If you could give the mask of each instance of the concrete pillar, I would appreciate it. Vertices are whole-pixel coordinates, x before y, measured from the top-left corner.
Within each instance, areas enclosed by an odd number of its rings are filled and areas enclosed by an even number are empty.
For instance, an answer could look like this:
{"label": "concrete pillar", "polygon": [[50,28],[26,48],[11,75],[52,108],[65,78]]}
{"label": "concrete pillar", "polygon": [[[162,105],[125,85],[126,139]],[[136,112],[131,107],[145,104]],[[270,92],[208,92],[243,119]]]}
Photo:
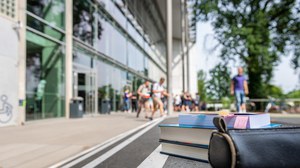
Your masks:
{"label": "concrete pillar", "polygon": [[19,51],[18,72],[19,79],[18,94],[19,103],[18,110],[18,125],[23,125],[26,119],[26,6],[27,0],[21,0],[23,1],[18,1],[18,15],[19,27],[18,31],[19,35]]}
{"label": "concrete pillar", "polygon": [[185,38],[186,42],[186,47],[187,49],[186,54],[187,60],[186,58],[187,70],[187,91],[190,92],[190,59],[189,52],[190,48],[189,43],[189,28],[188,24],[189,26],[187,11],[187,5],[185,0],[184,6],[185,20],[185,30],[186,34]]}
{"label": "concrete pillar", "polygon": [[167,111],[168,109],[168,115],[170,115],[171,114],[173,110],[172,101],[172,92],[173,94],[172,85],[172,59],[173,57],[172,52],[173,48],[172,46],[173,41],[172,22],[172,0],[166,0],[166,38],[167,56],[167,88],[168,92],[170,95],[168,98],[168,106]]}
{"label": "concrete pillar", "polygon": [[73,5],[72,0],[65,0],[65,24],[66,22],[65,28],[66,46],[65,65],[65,92],[66,90],[65,97],[65,114],[66,118],[69,118],[70,116],[70,101],[73,96],[72,94],[72,90],[73,86],[72,85],[73,65],[72,54],[73,46],[73,42],[72,38],[73,34]]}
{"label": "concrete pillar", "polygon": [[185,45],[186,37],[185,39],[186,31],[185,26],[186,28],[185,19],[186,19],[185,14],[185,0],[181,0],[181,29],[182,33],[181,44],[182,52],[181,50],[182,56],[181,54],[182,60],[182,86],[183,86],[182,90],[185,91],[186,91],[186,87],[185,85],[186,81],[185,74]]}

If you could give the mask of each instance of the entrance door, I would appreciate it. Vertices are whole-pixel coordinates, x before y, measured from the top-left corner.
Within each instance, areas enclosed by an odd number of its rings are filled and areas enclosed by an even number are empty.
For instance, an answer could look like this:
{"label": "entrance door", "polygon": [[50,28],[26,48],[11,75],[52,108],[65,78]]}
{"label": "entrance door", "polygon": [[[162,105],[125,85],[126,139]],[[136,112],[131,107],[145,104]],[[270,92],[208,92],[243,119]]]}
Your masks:
{"label": "entrance door", "polygon": [[73,93],[74,97],[82,97],[83,99],[83,110],[85,114],[94,114],[97,112],[97,108],[96,103],[97,98],[96,79],[96,73],[91,69],[87,69],[86,68],[76,66],[72,66],[74,67],[73,78]]}

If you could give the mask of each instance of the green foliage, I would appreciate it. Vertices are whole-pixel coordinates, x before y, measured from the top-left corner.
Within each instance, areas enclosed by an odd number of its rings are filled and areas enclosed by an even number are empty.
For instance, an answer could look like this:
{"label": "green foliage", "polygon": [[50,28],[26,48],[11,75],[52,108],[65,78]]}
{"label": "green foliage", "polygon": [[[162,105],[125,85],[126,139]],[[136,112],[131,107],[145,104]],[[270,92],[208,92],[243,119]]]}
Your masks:
{"label": "green foliage", "polygon": [[201,101],[206,101],[206,74],[203,70],[199,70],[197,74],[197,79],[198,93],[201,99]]}
{"label": "green foliage", "polygon": [[280,60],[280,56],[285,56],[291,52],[295,55],[292,60],[292,64],[295,69],[300,68],[300,6],[298,0],[283,0],[281,1],[267,0],[199,0],[196,3],[195,13],[198,15],[197,19],[201,21],[206,21],[211,20],[216,34],[215,38],[217,39],[222,46],[220,57],[226,63],[239,60],[244,64],[248,72],[250,97],[255,98],[261,98],[266,97],[266,91],[264,88],[264,83],[268,84],[273,75],[273,67],[277,65]]}
{"label": "green foliage", "polygon": [[111,84],[107,85],[105,85],[101,87],[98,88],[98,96],[99,98],[104,100],[108,100],[112,98],[114,93],[114,89],[113,89]]}
{"label": "green foliage", "polygon": [[229,97],[223,97],[221,100],[222,104],[224,109],[230,109],[231,99],[230,101]]}
{"label": "green foliage", "polygon": [[300,90],[294,90],[296,91],[292,91],[287,94],[286,93],[286,98],[300,98]]}
{"label": "green foliage", "polygon": [[230,81],[231,81],[229,68],[224,65],[220,64],[219,64],[213,68],[209,73],[211,77],[207,84],[208,93],[207,93],[209,97],[215,100],[220,100],[224,97],[226,97],[230,95]]}
{"label": "green foliage", "polygon": [[269,84],[264,86],[266,91],[265,90],[266,96],[270,96],[276,98],[280,98],[284,96],[284,94],[281,88],[277,86]]}

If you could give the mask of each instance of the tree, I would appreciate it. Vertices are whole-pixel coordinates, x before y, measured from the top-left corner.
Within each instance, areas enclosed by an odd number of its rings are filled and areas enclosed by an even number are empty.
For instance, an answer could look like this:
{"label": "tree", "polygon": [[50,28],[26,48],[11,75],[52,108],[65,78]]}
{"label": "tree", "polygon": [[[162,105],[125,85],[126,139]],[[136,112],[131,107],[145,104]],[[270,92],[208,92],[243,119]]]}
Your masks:
{"label": "tree", "polygon": [[211,77],[207,84],[208,92],[207,94],[212,98],[217,100],[221,100],[224,97],[228,97],[230,94],[230,83],[231,79],[230,76],[230,72],[229,68],[222,64],[219,64],[213,68],[209,73]]}
{"label": "tree", "polygon": [[271,0],[200,0],[195,2],[195,13],[198,20],[203,21],[211,20],[216,33],[215,37],[221,45],[222,47],[220,56],[225,63],[232,61],[241,61],[245,66],[247,70],[249,79],[249,89],[251,98],[261,98],[266,96],[264,84],[268,84],[273,76],[273,67],[277,65],[280,60],[280,56],[288,55],[291,51],[294,55],[292,60],[292,64],[295,69],[300,68],[300,6],[299,0],[283,0],[279,1]]}
{"label": "tree", "polygon": [[284,94],[282,90],[283,89],[279,87],[271,84],[267,84],[269,85],[265,86],[266,90],[266,96],[270,96],[276,98],[280,98],[284,96]]}
{"label": "tree", "polygon": [[197,79],[198,93],[200,97],[201,101],[205,101],[206,99],[206,74],[203,70],[199,70],[197,74]]}
{"label": "tree", "polygon": [[293,91],[292,91],[287,94],[286,95],[287,98],[300,98],[300,90],[295,90]]}

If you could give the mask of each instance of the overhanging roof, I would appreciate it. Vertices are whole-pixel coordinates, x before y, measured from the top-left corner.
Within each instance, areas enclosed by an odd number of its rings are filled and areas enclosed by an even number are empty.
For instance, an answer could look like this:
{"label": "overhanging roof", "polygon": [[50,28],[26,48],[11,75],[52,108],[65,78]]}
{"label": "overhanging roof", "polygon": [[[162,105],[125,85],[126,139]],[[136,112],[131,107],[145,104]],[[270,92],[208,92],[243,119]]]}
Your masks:
{"label": "overhanging roof", "polygon": [[[157,43],[164,42],[166,34],[165,30],[166,16],[166,0],[124,0],[128,5],[127,7],[139,24],[143,28],[144,32],[150,36],[152,43]],[[180,40],[182,37],[181,14],[182,16],[181,7],[181,0],[172,0],[172,12],[173,18],[172,16],[173,26],[173,38]],[[189,28],[188,31],[189,37],[189,41],[195,42],[196,25],[192,18],[194,18],[193,13],[191,9],[193,1],[189,0],[185,0],[186,4],[186,10],[188,17],[188,24]]]}

